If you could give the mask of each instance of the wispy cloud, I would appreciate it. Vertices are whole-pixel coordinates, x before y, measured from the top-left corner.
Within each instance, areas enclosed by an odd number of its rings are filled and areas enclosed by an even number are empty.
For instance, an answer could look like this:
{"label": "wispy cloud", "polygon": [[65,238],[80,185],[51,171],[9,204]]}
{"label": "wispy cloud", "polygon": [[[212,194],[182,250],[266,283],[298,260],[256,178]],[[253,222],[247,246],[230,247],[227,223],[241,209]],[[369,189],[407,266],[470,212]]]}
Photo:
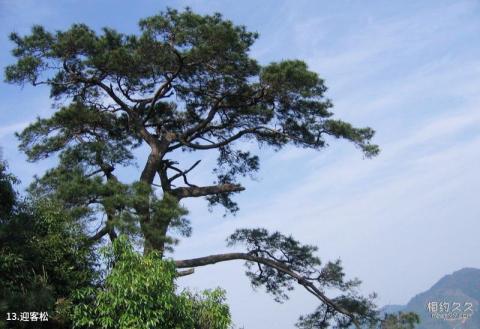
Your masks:
{"label": "wispy cloud", "polygon": [[[192,204],[200,233],[178,248],[178,257],[198,256],[200,250],[210,254],[223,249],[225,236],[239,227],[264,227],[292,234],[303,241],[318,245],[323,259],[342,258],[349,274],[364,279],[363,292],[377,291],[380,295],[380,303],[404,303],[415,294],[427,288],[443,275],[465,266],[480,266],[471,253],[480,248],[476,235],[480,213],[475,205],[480,181],[477,168],[480,161],[480,144],[479,49],[461,42],[480,30],[472,14],[477,6],[474,2],[464,1],[424,7],[414,13],[405,11],[384,17],[373,14],[362,16],[367,25],[356,31],[354,24],[341,33],[327,30],[338,25],[339,14],[312,15],[300,14],[302,6],[290,7],[291,24],[286,24],[296,37],[293,44],[312,67],[323,74],[331,88],[330,92],[338,116],[362,125],[371,125],[377,130],[382,152],[377,159],[363,161],[359,153],[345,143],[332,142],[333,148],[319,154],[306,150],[293,149],[275,154],[265,153],[261,182],[248,184],[247,192],[251,194],[238,218],[212,219],[206,214],[197,200]],[[239,288],[248,286],[248,281],[226,279],[232,306],[238,318],[244,319],[257,307],[234,302],[236,298],[261,301],[265,313],[275,314],[280,323],[293,322],[296,314],[304,312],[304,306],[313,302],[304,294],[295,295],[302,301],[289,303],[289,311]],[[240,264],[202,270],[199,281],[191,280],[189,284],[214,284],[211,279],[213,272],[233,276],[242,270]],[[347,12],[354,18],[357,13]],[[255,326],[253,321],[244,324]]]}

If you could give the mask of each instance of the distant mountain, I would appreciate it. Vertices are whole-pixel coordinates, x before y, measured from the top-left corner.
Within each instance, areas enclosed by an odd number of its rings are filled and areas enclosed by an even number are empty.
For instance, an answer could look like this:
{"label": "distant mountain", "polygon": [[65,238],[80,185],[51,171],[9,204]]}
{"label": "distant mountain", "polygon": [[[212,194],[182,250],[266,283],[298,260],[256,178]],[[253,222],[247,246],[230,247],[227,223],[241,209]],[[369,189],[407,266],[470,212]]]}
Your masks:
{"label": "distant mountain", "polygon": [[428,290],[415,296],[409,301],[407,305],[387,305],[382,309],[383,313],[412,312],[419,314],[421,322],[417,329],[480,329],[480,269],[470,268],[465,268],[443,277]]}

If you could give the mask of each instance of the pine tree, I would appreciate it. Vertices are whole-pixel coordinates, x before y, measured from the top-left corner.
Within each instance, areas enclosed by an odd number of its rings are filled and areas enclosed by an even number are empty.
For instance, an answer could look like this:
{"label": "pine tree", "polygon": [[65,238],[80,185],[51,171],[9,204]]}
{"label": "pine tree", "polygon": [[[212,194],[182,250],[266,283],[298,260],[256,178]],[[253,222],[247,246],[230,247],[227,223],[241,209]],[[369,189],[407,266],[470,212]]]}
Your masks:
{"label": "pine tree", "polygon": [[[48,197],[57,200],[86,222],[104,219],[102,226],[89,240],[95,244],[107,236],[113,241],[120,233],[141,237],[145,256],[153,252],[161,256],[178,241],[169,233],[174,230],[188,237],[191,232],[186,209],[181,205],[182,199],[204,197],[210,205],[220,205],[233,214],[240,209],[231,196],[244,190],[237,180],[259,170],[260,157],[242,149],[242,142],[248,141],[280,151],[287,145],[316,150],[327,148],[329,140],[341,138],[351,142],[368,158],[377,155],[380,148],[370,142],[375,132],[370,128],[359,128],[333,117],[331,101],[325,97],[326,87],[323,80],[301,60],[285,60],[262,66],[248,54],[258,35],[225,19],[219,14],[201,16],[188,9],[182,12],[170,9],[160,14],[140,20],[138,34],[124,34],[107,27],[99,33],[82,24],[75,24],[65,31],[49,32],[40,26],[34,26],[30,35],[11,34],[17,63],[6,67],[6,81],[19,84],[48,85],[57,109],[51,117],[38,119],[19,134],[20,147],[32,162],[58,155],[58,165],[32,183],[31,194],[39,198]],[[339,260],[322,264],[316,254],[317,247],[302,244],[292,237],[259,229],[238,229],[228,239],[228,245],[243,244],[246,252],[221,254],[174,262],[180,276],[192,274],[195,267],[239,259],[246,261],[248,275],[254,286],[264,286],[279,302],[288,298],[288,293],[297,283],[319,299],[320,305],[313,314],[301,318],[297,326],[305,328],[324,328],[334,323],[339,327],[376,323],[378,319],[372,299],[357,294],[358,280],[346,280]],[[200,161],[188,164],[178,162],[180,152],[196,153],[216,150],[215,180],[210,185],[200,187],[190,180],[191,172],[198,170]],[[121,182],[116,173],[120,167],[133,165],[136,151],[148,151],[148,157],[133,183]],[[326,297],[325,288],[338,289],[337,297]]]}

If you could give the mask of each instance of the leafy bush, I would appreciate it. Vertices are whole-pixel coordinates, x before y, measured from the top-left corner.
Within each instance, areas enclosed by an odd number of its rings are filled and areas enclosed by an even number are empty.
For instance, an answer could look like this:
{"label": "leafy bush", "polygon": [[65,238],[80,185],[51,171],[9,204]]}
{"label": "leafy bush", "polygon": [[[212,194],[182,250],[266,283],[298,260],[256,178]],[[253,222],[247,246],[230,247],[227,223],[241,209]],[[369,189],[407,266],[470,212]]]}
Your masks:
{"label": "leafy bush", "polygon": [[[57,312],[72,292],[83,287],[91,286],[96,280],[95,259],[91,245],[87,243],[87,238],[83,233],[83,229],[75,217],[57,202],[50,199],[36,200],[20,200],[14,190],[13,185],[16,179],[6,172],[6,167],[3,163],[0,168],[0,196],[7,196],[8,207],[3,207],[0,217],[0,273],[2,273],[0,281],[0,310],[1,314],[27,312],[48,312],[50,325],[63,326],[68,324],[68,319]],[[24,323],[16,321],[9,323],[9,327],[28,327],[28,322]],[[4,325],[0,323],[0,329]]]}
{"label": "leafy bush", "polygon": [[108,264],[107,274],[104,284],[98,288],[89,288],[80,290],[74,295],[72,316],[75,328],[84,328],[151,329],[155,328],[170,329],[194,328],[199,329],[225,329],[230,326],[231,320],[228,305],[225,304],[225,292],[218,289],[195,294],[187,291],[177,294],[175,282],[176,272],[173,262],[162,259],[156,251],[143,256],[136,252],[125,236],[120,236],[112,245],[104,248],[103,252]]}

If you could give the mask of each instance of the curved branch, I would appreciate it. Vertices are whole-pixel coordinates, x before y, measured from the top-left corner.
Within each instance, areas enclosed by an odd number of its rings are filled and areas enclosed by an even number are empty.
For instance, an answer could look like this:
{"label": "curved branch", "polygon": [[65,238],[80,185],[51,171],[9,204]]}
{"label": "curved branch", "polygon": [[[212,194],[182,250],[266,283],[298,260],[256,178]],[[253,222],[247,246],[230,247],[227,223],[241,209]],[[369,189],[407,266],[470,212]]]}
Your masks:
{"label": "curved branch", "polygon": [[77,72],[68,67],[64,61],[64,69],[68,74],[73,75],[73,79],[86,85],[96,85],[105,91],[111,98],[117,104],[126,112],[130,114],[131,112],[129,107],[114,91],[112,85],[108,86],[100,79],[94,77],[88,78],[82,76]]}
{"label": "curved branch", "polygon": [[226,96],[227,95],[224,95],[219,98],[218,97],[216,101],[213,105],[208,113],[206,118],[200,122],[195,126],[189,129],[183,133],[183,139],[185,139],[198,132],[205,128],[214,118],[219,109],[220,104]]}
{"label": "curved branch", "polygon": [[223,254],[217,254],[198,258],[174,261],[177,268],[192,268],[209,265],[232,260],[245,260],[269,266],[293,278],[309,292],[320,300],[325,304],[331,307],[338,312],[350,318],[358,329],[360,329],[360,325],[353,314],[330,299],[311,282],[301,275],[289,269],[288,267],[281,263],[273,260],[255,255],[251,253],[227,253]]}

